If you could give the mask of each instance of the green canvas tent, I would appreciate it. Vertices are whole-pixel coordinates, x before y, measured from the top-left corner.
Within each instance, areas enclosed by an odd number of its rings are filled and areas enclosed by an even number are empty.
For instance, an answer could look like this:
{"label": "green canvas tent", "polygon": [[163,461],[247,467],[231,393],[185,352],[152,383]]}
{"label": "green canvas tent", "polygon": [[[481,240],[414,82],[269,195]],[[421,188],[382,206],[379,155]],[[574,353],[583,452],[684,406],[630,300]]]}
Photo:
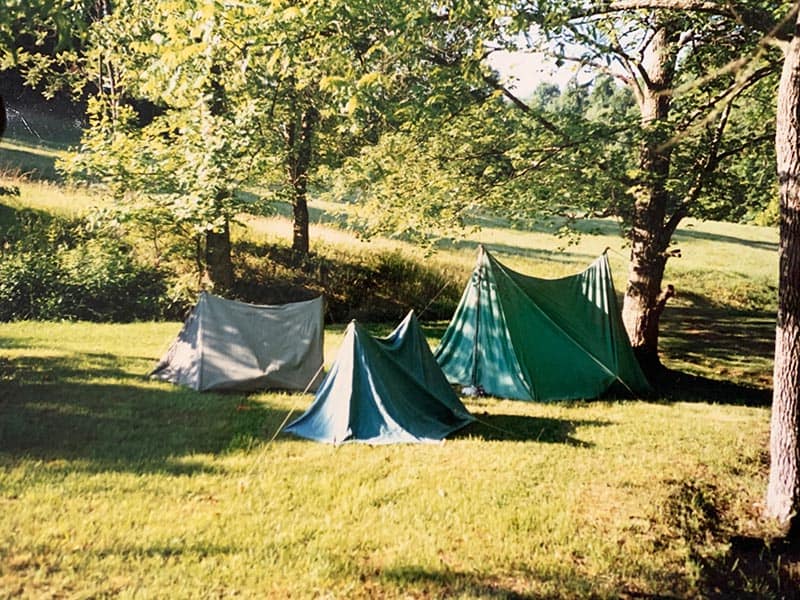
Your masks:
{"label": "green canvas tent", "polygon": [[278,305],[255,305],[222,298],[203,291],[199,299],[175,340],[151,373],[151,377],[182,385],[199,391],[214,390],[249,390],[270,389],[300,390],[315,389],[322,378],[323,350],[323,298]]}
{"label": "green canvas tent", "polygon": [[487,394],[512,399],[546,401],[597,397],[615,385],[635,395],[647,392],[649,385],[639,366],[622,323],[607,257],[605,253],[579,274],[557,279],[536,278],[513,271],[499,262],[481,245],[475,269],[454,315],[434,354],[450,382],[482,390]]}
{"label": "green canvas tent", "polygon": [[387,338],[375,338],[355,320],[350,323],[333,366],[320,386],[313,402],[306,412],[286,428],[287,432],[306,438],[329,443],[359,442],[378,444],[440,441],[449,434],[474,421],[452,389],[434,358],[426,340],[412,311]]}

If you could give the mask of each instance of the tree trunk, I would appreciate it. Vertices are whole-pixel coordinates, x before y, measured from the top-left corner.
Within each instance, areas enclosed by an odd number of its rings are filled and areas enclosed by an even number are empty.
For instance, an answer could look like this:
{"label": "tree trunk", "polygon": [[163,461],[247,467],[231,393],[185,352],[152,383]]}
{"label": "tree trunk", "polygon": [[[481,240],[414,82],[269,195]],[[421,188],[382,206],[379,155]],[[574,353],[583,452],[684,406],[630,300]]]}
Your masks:
{"label": "tree trunk", "polygon": [[668,25],[661,25],[654,33],[650,42],[645,67],[648,76],[637,91],[642,122],[647,138],[640,151],[641,178],[633,211],[630,236],[631,248],[627,287],[623,303],[622,317],[633,348],[648,376],[654,376],[661,367],[658,355],[658,336],[660,316],[667,297],[661,289],[667,257],[666,252],[672,232],[664,223],[670,194],[666,187],[671,165],[671,146],[668,142],[670,137],[666,123],[669,115],[674,64],[673,31]]}
{"label": "tree trunk", "polygon": [[[226,217],[221,230],[210,230],[206,232],[205,247],[205,269],[204,278],[211,283],[216,293],[224,293],[232,290],[234,278],[231,252],[232,248],[230,237],[229,221]],[[222,71],[219,65],[213,64],[210,70],[209,94],[206,99],[210,113],[215,116],[224,116],[226,108],[226,98],[225,87],[221,80]],[[230,190],[222,189],[216,192],[215,201],[217,214],[223,214],[222,207],[231,195]]]}
{"label": "tree trunk", "polygon": [[289,177],[293,191],[293,250],[307,256],[310,247],[309,224],[309,215],[307,201],[307,187],[309,171],[312,159],[314,130],[320,115],[313,106],[302,113],[299,126],[293,125],[289,128],[288,144],[290,149],[287,167]]}
{"label": "tree trunk", "polygon": [[233,265],[231,255],[231,243],[229,226],[227,221],[221,231],[210,231],[206,232],[205,263],[205,278],[212,283],[215,292],[224,294],[233,288]]}
{"label": "tree trunk", "polygon": [[785,525],[791,537],[800,540],[800,426],[800,20],[795,25],[794,35],[786,54],[778,92],[776,135],[777,166],[780,189],[780,231],[778,312],[776,336],[770,448],[771,460],[766,502],[767,513]]}
{"label": "tree trunk", "polygon": [[2,140],[4,136],[6,130],[7,124],[7,116],[5,103],[2,94],[0,94],[0,140]]}

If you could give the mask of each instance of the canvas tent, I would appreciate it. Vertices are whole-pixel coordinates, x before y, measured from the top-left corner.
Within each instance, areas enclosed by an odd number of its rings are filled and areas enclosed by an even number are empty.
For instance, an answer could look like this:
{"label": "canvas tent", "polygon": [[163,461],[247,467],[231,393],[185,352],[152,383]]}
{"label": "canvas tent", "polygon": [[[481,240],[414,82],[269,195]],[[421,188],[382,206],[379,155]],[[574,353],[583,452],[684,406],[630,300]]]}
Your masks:
{"label": "canvas tent", "polygon": [[198,302],[191,312],[178,336],[152,372],[150,376],[202,391],[211,390],[255,390],[269,388],[291,390],[315,389],[322,377],[321,368],[323,361],[323,297],[306,301],[277,305],[255,305],[226,299],[202,291]]}
{"label": "canvas tent", "polygon": [[375,338],[355,320],[350,323],[333,366],[321,385],[313,403],[305,413],[287,427],[286,431],[301,437],[334,444],[354,441],[377,444],[438,441],[474,420],[448,383],[432,354],[426,340],[412,311],[387,338]]}
{"label": "canvas tent", "polygon": [[546,401],[565,399],[595,398],[615,385],[634,394],[645,393],[650,388],[634,355],[622,323],[607,257],[605,253],[579,274],[557,279],[544,279],[523,275],[501,264],[484,248],[480,246],[476,266],[454,315],[434,354],[450,382],[482,389],[486,394],[512,399]]}

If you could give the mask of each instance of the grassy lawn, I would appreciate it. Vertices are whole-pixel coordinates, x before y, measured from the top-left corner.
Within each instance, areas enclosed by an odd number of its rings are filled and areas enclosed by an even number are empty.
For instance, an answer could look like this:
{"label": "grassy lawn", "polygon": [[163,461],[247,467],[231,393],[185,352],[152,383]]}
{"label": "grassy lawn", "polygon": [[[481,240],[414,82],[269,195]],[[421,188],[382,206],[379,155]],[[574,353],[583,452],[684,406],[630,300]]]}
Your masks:
{"label": "grassy lawn", "polygon": [[[790,597],[800,586],[798,555],[761,541],[775,533],[759,514],[765,488],[778,236],[774,229],[688,221],[675,238],[683,258],[670,260],[665,280],[679,292],[664,314],[661,343],[665,364],[682,375],[656,398],[541,404],[484,399],[464,400],[479,421],[439,445],[371,447],[361,445],[327,446],[279,434],[280,425],[309,406],[310,394],[198,394],[144,377],[178,331],[180,323],[97,324],[24,322],[0,324],[0,597],[45,598],[441,598],[521,598]],[[467,280],[478,243],[487,243],[500,260],[521,271],[546,277],[576,272],[608,247],[618,292],[624,287],[627,251],[612,221],[587,223],[587,234],[569,248],[545,226],[522,232],[492,221],[460,242],[443,246],[432,259],[396,240],[364,244],[326,222],[326,204],[313,203],[312,249],[322,254],[354,254],[389,247],[414,260],[437,261]],[[73,215],[103,201],[53,184],[14,180],[20,196],[4,197],[0,209],[33,209]],[[235,233],[259,243],[289,239],[292,225],[283,217],[247,217]],[[326,329],[325,356],[329,366],[342,338],[343,324]],[[446,323],[428,322],[425,329],[434,345]],[[372,328],[383,334],[394,324],[379,323]]]}
{"label": "grassy lawn", "polygon": [[[269,393],[250,395],[197,394],[142,377],[177,329],[174,323],[119,325],[29,323],[0,324],[0,504],[0,594],[27,597],[316,597],[616,597],[642,594],[691,595],[702,589],[707,570],[726,556],[725,532],[753,531],[763,486],[768,410],[760,407],[700,402],[622,401],[545,405],[491,400],[467,402],[479,421],[441,445],[377,447],[347,445],[337,448],[273,434],[289,412],[303,411],[312,397]],[[337,347],[341,328],[328,332],[327,347]]]}

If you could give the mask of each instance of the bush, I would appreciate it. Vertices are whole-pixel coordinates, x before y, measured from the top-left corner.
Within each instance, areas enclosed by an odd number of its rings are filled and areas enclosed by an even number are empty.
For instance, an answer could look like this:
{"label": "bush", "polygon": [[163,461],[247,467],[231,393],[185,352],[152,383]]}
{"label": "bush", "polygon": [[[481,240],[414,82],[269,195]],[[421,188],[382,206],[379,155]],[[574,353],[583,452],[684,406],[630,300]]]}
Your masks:
{"label": "bush", "polygon": [[52,256],[43,252],[22,252],[4,257],[0,262],[0,320],[5,321],[28,319],[40,319],[47,320],[59,318],[61,298],[57,290],[61,289],[60,273],[57,265]]}
{"label": "bush", "polygon": [[5,242],[8,249],[0,258],[0,321],[28,319],[54,320],[127,321],[161,318],[166,287],[164,274],[155,269],[136,263],[130,248],[108,234],[90,234],[80,221],[41,217],[27,211],[21,211],[17,216],[16,226],[8,230]]}
{"label": "bush", "polygon": [[359,254],[349,254],[335,251],[298,257],[291,249],[282,246],[265,244],[260,246],[241,242],[236,245],[237,279],[233,293],[238,299],[248,302],[271,304],[307,299],[323,293],[326,301],[326,317],[329,322],[346,322],[354,318],[364,322],[397,322],[412,308],[427,320],[448,320],[458,304],[464,284],[464,275],[441,270],[431,264],[425,264],[396,251],[375,251]]}
{"label": "bush", "polygon": [[126,322],[137,320],[159,318],[162,314],[161,308],[166,290],[164,276],[156,270],[137,264],[125,248],[108,240],[101,239],[89,241],[77,248],[59,253],[63,282],[63,311],[66,317],[81,320]]}

